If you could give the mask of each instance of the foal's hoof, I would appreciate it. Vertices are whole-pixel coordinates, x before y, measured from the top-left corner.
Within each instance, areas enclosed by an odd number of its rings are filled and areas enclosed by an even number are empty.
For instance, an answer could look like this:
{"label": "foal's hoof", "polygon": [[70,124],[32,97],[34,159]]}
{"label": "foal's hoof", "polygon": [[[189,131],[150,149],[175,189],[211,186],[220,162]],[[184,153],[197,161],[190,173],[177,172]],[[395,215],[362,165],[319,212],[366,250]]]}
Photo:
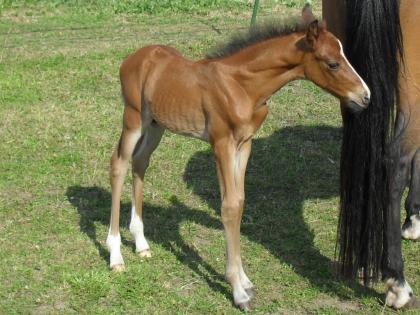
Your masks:
{"label": "foal's hoof", "polygon": [[254,298],[256,294],[256,290],[255,287],[249,287],[251,288],[246,288],[245,290],[251,300],[252,299]]}
{"label": "foal's hoof", "polygon": [[123,272],[125,270],[125,266],[122,264],[118,264],[111,266],[111,270],[114,272]]}
{"label": "foal's hoof", "polygon": [[240,310],[245,312],[250,311],[251,311],[252,307],[251,309],[250,301],[246,301],[248,302],[238,303],[238,305],[237,305]]}
{"label": "foal's hoof", "polygon": [[138,255],[142,258],[150,258],[152,257],[151,252],[149,249],[145,249],[147,250],[143,250],[139,252],[138,251]]}

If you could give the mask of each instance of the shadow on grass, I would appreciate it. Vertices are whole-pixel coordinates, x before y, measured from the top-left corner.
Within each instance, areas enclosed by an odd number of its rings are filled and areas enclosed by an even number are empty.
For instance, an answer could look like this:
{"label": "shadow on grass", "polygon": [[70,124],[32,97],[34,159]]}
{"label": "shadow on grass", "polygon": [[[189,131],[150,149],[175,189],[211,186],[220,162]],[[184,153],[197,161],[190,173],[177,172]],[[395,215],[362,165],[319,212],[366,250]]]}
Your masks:
{"label": "shadow on grass", "polygon": [[[314,245],[314,236],[303,217],[304,201],[311,199],[325,199],[337,196],[338,190],[338,173],[340,134],[340,129],[326,126],[298,126],[281,129],[267,138],[253,140],[253,151],[248,166],[246,181],[246,199],[241,234],[262,245],[281,261],[291,265],[296,272],[322,291],[345,299],[349,299],[348,287],[336,280],[332,268],[333,262],[322,254]],[[203,212],[192,209],[181,203],[174,197],[170,207],[160,207],[145,203],[144,208],[145,233],[147,238],[162,245],[166,249],[172,252],[180,262],[185,264],[198,275],[206,280],[211,288],[231,298],[230,290],[224,281],[224,277],[201,258],[195,249],[184,242],[179,232],[179,226],[185,219],[210,228],[222,229],[221,223]],[[67,198],[80,212],[80,229],[90,237],[96,246],[102,258],[108,263],[109,253],[96,238],[95,221],[107,226],[109,221],[111,197],[109,192],[99,187],[86,187],[74,186],[67,189]],[[211,150],[194,153],[188,162],[183,177],[186,184],[212,208],[219,213],[220,206],[218,182]],[[350,289],[358,296],[369,295],[378,295],[375,291],[353,284]],[[121,221],[124,226],[128,226],[130,204],[122,204]],[[328,214],[321,208],[320,222],[331,216],[335,216],[336,212]],[[134,247],[134,242],[123,239],[123,244]],[[335,242],[328,245],[335,246]]]}
{"label": "shadow on grass", "polygon": [[[220,292],[230,299],[231,295],[228,287],[224,281],[224,276],[219,273],[211,266],[203,260],[195,249],[185,243],[179,232],[179,225],[186,220],[192,220],[201,225],[216,229],[222,229],[221,223],[203,212],[188,208],[175,197],[172,197],[170,207],[160,207],[146,203],[143,204],[144,211],[143,216],[145,223],[145,234],[147,239],[159,244],[164,248],[172,253],[181,263],[185,264],[199,276],[207,281],[208,284],[212,289]],[[108,227],[110,216],[111,193],[99,187],[90,187],[72,186],[67,189],[67,196],[71,203],[78,209],[80,216],[80,230],[88,235],[95,245],[100,255],[108,265],[109,261],[109,253],[106,247],[97,238],[95,224],[98,222]],[[121,205],[120,226],[129,226],[131,203],[125,203]],[[128,240],[122,236],[122,246],[130,246],[135,252],[135,244],[133,240]]]}

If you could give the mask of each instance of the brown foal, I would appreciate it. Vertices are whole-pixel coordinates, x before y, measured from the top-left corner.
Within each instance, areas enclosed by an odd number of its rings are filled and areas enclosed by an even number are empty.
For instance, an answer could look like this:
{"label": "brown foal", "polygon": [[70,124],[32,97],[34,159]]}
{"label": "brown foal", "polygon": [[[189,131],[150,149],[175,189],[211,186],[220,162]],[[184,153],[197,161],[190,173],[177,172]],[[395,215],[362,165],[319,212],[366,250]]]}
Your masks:
{"label": "brown foal", "polygon": [[253,295],[253,285],[243,270],[240,253],[240,226],[244,202],[244,176],[251,149],[252,138],[267,116],[268,111],[267,100],[286,83],[298,79],[308,79],[342,100],[355,110],[364,108],[369,104],[370,92],[367,86],[347,61],[339,40],[326,30],[325,24],[318,25],[309,7],[304,7],[302,21],[293,28],[275,35],[260,34],[260,40],[249,40],[241,47],[224,55],[195,62],[186,59],[172,47],[154,45],[142,48],[125,59],[120,70],[122,92],[125,103],[122,132],[117,150],[113,153],[111,164],[112,206],[110,229],[107,242],[110,252],[110,267],[114,270],[122,270],[124,262],[120,250],[119,218],[121,191],[131,156],[133,179],[131,224],[129,228],[135,239],[137,252],[144,257],[151,257],[150,249],[143,232],[142,211],[142,194],[145,173],[152,153],[158,145],[165,129],[209,142],[214,151],[221,194],[221,214],[227,246],[226,280],[232,285],[234,303],[242,309],[248,309],[250,300]]}

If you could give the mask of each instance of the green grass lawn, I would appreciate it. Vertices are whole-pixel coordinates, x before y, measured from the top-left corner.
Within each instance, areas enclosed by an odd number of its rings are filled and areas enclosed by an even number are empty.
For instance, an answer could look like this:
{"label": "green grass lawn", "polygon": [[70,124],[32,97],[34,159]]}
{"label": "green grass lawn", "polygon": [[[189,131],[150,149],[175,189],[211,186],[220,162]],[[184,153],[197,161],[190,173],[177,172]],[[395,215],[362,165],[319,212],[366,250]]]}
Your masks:
{"label": "green grass lawn", "polygon": [[[237,31],[249,27],[253,1],[194,1],[170,1],[98,0],[84,1],[0,0],[0,314],[126,313],[171,314],[241,313],[232,306],[230,286],[224,281],[225,246],[220,216],[219,190],[210,146],[201,141],[167,133],[153,156],[146,177],[144,200],[145,233],[154,257],[144,261],[134,253],[134,242],[128,230],[131,186],[128,178],[123,192],[121,228],[126,272],[111,273],[108,266],[108,252],[105,245],[110,213],[109,159],[120,134],[123,108],[119,90],[118,69],[123,58],[138,47],[151,43],[160,43],[174,46],[191,59],[199,59],[210,49]],[[292,82],[272,98],[269,117],[255,138],[246,181],[246,199],[241,238],[245,270],[258,289],[253,304],[254,313],[299,314],[380,314],[383,306],[383,285],[367,289],[337,281],[333,271],[338,199],[338,179],[341,118],[337,101],[309,82]],[[272,19],[299,13],[304,1],[283,0],[279,1],[262,1],[258,19]],[[407,277],[416,293],[420,296],[419,243],[403,241]],[[320,16],[320,0],[313,0],[314,10]]]}

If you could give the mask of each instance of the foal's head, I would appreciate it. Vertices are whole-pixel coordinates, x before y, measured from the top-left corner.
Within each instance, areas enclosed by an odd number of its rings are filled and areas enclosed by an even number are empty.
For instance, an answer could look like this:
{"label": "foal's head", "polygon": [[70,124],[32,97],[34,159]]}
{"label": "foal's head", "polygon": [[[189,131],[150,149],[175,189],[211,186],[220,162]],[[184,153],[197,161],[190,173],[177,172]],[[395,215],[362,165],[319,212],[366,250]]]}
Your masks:
{"label": "foal's head", "polygon": [[307,26],[306,36],[297,45],[306,52],[304,60],[305,76],[319,86],[345,102],[350,109],[354,111],[360,111],[368,106],[370,99],[370,91],[366,84],[351,65],[345,56],[342,45],[338,39],[331,33],[326,30],[326,26],[324,22],[320,25],[313,15],[308,5],[302,10],[302,17],[304,22]]}

